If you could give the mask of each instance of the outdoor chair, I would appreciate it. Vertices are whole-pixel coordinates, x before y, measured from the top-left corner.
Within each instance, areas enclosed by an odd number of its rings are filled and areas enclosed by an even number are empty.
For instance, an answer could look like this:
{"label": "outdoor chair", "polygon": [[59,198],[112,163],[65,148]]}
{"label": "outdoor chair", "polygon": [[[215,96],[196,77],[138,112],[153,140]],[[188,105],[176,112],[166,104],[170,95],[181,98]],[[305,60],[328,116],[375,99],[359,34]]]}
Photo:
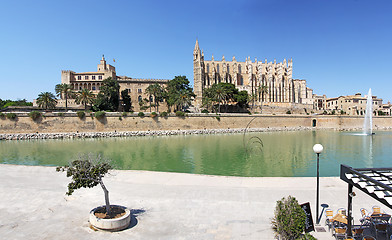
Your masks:
{"label": "outdoor chair", "polygon": [[378,238],[379,233],[385,234],[387,239],[387,232],[388,224],[386,223],[377,223],[376,225],[375,223],[376,235],[377,240]]}
{"label": "outdoor chair", "polygon": [[361,217],[363,217],[359,220],[361,223],[361,225],[369,225],[371,224],[371,220],[370,216],[369,211],[364,208],[362,208],[360,209],[361,213]]}
{"label": "outdoor chair", "polygon": [[359,227],[357,228],[353,228],[352,231],[354,239],[361,239],[363,235],[364,228]]}
{"label": "outdoor chair", "polygon": [[375,238],[371,236],[365,236],[365,238],[364,236],[362,240],[375,240]]}
{"label": "outdoor chair", "polygon": [[325,225],[328,226],[328,230],[330,231],[332,227],[332,223],[331,220],[333,217],[333,210],[331,209],[327,209],[325,212],[326,219],[325,221]]}
{"label": "outdoor chair", "polygon": [[346,237],[346,228],[344,227],[334,227],[333,230],[333,236],[334,236],[336,240],[341,239],[345,239]]}
{"label": "outdoor chair", "polygon": [[372,208],[373,213],[371,214],[380,214],[381,213],[381,209],[380,206],[375,205],[375,206],[372,207]]}

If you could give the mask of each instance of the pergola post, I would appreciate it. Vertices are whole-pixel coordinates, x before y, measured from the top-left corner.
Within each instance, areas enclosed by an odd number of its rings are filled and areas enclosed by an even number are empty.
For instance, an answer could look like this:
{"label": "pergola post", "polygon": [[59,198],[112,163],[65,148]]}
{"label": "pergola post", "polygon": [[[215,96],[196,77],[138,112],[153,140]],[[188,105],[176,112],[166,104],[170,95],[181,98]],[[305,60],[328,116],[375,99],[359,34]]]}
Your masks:
{"label": "pergola post", "polygon": [[346,232],[347,238],[352,237],[352,207],[353,185],[349,184],[348,185],[348,203],[347,212],[348,210],[347,219],[347,230]]}

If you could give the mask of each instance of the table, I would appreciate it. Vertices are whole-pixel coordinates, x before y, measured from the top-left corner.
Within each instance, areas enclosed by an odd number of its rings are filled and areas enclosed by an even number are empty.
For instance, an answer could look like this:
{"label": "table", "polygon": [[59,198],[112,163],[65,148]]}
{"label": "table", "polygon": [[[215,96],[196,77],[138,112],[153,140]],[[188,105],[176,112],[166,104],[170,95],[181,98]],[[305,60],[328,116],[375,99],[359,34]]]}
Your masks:
{"label": "table", "polygon": [[344,215],[339,213],[335,215],[331,220],[332,222],[335,221],[342,223],[347,224],[347,217]]}
{"label": "table", "polygon": [[391,217],[391,215],[383,213],[379,213],[381,214],[374,214],[370,215],[371,220],[375,222],[388,222]]}

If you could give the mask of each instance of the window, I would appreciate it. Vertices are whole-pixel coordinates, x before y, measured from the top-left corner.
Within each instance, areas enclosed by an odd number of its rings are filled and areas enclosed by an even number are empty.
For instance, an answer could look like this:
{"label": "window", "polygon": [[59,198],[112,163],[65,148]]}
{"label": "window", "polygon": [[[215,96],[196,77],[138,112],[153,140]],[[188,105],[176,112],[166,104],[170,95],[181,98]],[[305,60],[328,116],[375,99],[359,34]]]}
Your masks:
{"label": "window", "polygon": [[138,89],[138,93],[142,93],[142,89]]}
{"label": "window", "polygon": [[78,76],[78,80],[81,80],[81,76]]}
{"label": "window", "polygon": [[92,80],[95,80],[96,78],[96,76],[92,76]]}
{"label": "window", "polygon": [[131,89],[127,89],[127,92],[130,93],[131,93]]}
{"label": "window", "polygon": [[209,64],[207,64],[207,73],[209,73]]}
{"label": "window", "polygon": [[230,68],[228,64],[227,66],[227,72],[229,73],[230,72]]}
{"label": "window", "polygon": [[219,64],[217,64],[217,73],[219,73]]}
{"label": "window", "polygon": [[89,79],[88,76],[85,76],[85,80],[88,80]]}
{"label": "window", "polygon": [[101,80],[102,80],[102,76],[98,76],[98,79]]}
{"label": "window", "polygon": [[138,98],[138,102],[141,102],[142,100],[142,96],[139,95]]}
{"label": "window", "polygon": [[241,74],[241,65],[238,65],[238,73]]}
{"label": "window", "polygon": [[94,86],[92,86],[92,90],[96,90],[96,87]]}

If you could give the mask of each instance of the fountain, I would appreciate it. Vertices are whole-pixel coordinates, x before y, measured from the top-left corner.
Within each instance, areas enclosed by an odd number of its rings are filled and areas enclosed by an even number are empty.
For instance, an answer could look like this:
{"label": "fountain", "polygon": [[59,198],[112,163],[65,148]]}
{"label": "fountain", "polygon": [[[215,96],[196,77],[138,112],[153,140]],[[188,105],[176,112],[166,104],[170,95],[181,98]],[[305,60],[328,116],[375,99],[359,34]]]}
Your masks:
{"label": "fountain", "polygon": [[373,112],[372,107],[373,106],[371,89],[370,88],[367,97],[366,109],[365,116],[364,124],[363,129],[363,134],[368,135],[372,135],[372,116]]}

